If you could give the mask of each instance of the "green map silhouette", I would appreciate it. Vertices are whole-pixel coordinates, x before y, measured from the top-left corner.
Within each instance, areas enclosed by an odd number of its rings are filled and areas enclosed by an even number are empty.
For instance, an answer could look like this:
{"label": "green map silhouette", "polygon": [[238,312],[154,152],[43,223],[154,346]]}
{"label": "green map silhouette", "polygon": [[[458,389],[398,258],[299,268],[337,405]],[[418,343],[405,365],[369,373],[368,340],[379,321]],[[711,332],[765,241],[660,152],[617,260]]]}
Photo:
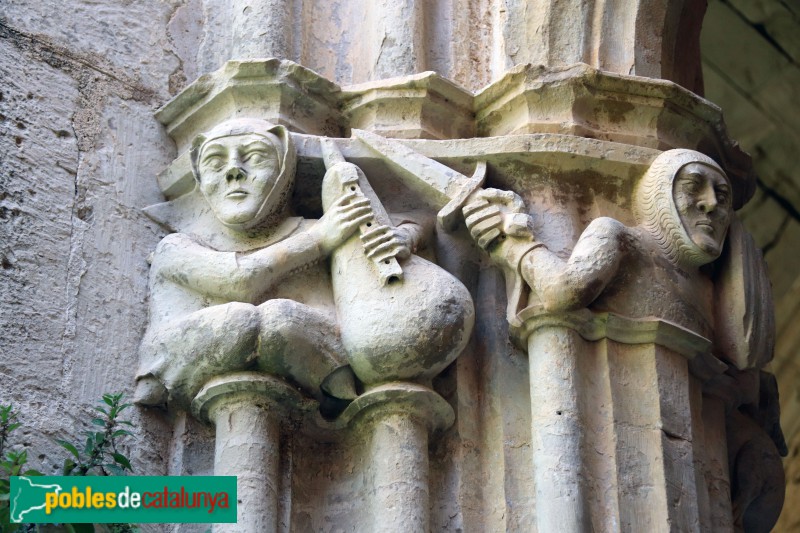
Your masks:
{"label": "green map silhouette", "polygon": [[25,515],[33,511],[41,510],[45,510],[45,495],[50,492],[60,493],[63,489],[60,485],[54,484],[44,485],[35,483],[32,479],[22,476],[12,478],[11,483],[10,508],[10,517],[12,522],[20,522],[25,519]]}

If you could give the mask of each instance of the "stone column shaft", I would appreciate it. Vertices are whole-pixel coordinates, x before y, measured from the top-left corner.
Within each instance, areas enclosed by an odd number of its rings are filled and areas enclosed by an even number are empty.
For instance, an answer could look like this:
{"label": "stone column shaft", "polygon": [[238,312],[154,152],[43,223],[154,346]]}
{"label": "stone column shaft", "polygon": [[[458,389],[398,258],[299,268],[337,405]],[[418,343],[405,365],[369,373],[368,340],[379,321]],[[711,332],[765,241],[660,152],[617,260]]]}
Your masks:
{"label": "stone column shaft", "polygon": [[355,430],[369,443],[366,449],[369,468],[367,485],[370,489],[370,502],[371,530],[391,533],[428,532],[430,524],[428,439],[430,433],[448,428],[454,423],[455,414],[449,403],[432,390],[419,384],[404,382],[391,382],[375,386],[355,399],[339,417],[340,428],[356,422]]}
{"label": "stone column shaft", "polygon": [[368,44],[370,48],[366,57],[371,59],[369,79],[381,79],[414,74],[425,71],[425,49],[426,41],[424,31],[424,2],[420,0],[370,0],[366,4],[366,28],[369,33]]}
{"label": "stone column shaft", "polygon": [[245,394],[239,397],[227,398],[219,403],[210,413],[216,427],[215,460],[215,476],[237,476],[238,506],[238,522],[234,524],[216,524],[213,530],[218,533],[260,533],[277,531],[278,509],[280,427],[278,418],[265,407],[257,404],[251,395]]}
{"label": "stone column shaft", "polygon": [[727,446],[721,445],[727,441],[725,423],[725,406],[722,399],[711,396],[703,396],[702,419],[704,438],[702,444],[704,460],[704,468],[709,498],[709,521],[717,529],[721,531],[730,531],[734,529],[731,501],[731,486],[728,461]]}
{"label": "stone column shaft", "polygon": [[692,423],[693,419],[689,383],[691,378],[686,358],[672,351],[654,344],[633,345],[607,341],[608,347],[616,442],[616,456],[619,502],[619,522],[623,531],[668,531],[675,529],[682,531],[699,531],[699,504],[694,461]]}
{"label": "stone column shaft", "polygon": [[292,58],[293,8],[293,0],[232,0],[229,5],[232,12],[232,24],[233,38],[232,59],[248,59],[273,57],[282,58]]}
{"label": "stone column shaft", "polygon": [[534,332],[528,339],[531,394],[532,451],[536,502],[536,518],[539,531],[578,532],[589,531],[591,522],[588,508],[587,477],[583,467],[582,452],[584,433],[579,396],[577,356],[581,354],[580,350],[576,350],[575,343],[582,343],[576,332],[566,328],[551,327]]}
{"label": "stone column shaft", "polygon": [[707,521],[722,485],[716,487],[710,499],[703,469],[714,469],[712,479],[724,477],[719,471],[725,461],[709,452],[709,460],[704,460],[702,449],[700,384],[693,381],[686,356],[653,343],[643,342],[629,344],[608,339],[587,342],[571,327],[551,325],[537,329],[528,337],[531,397],[532,455],[537,530],[542,531],[581,532],[593,530],[648,531],[701,531],[701,519]]}
{"label": "stone column shaft", "polygon": [[373,472],[373,497],[372,501],[373,531],[381,531],[389,533],[424,532],[429,531],[429,496],[428,425],[409,413],[394,409],[392,405],[388,404],[380,407],[381,413],[373,413],[369,426],[373,434],[369,457]]}

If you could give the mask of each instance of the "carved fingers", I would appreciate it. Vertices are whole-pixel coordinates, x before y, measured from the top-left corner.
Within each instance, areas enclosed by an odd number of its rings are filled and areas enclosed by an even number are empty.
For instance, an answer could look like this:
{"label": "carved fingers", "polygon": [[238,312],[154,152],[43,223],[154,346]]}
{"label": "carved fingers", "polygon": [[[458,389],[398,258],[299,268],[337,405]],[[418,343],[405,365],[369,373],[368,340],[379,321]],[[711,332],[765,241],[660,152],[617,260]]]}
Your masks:
{"label": "carved fingers", "polygon": [[362,195],[351,191],[337,199],[315,226],[322,249],[327,254],[336,248],[351,236],[360,225],[368,223],[373,217],[372,209],[368,199]]}
{"label": "carved fingers", "polygon": [[355,192],[348,192],[341,197],[334,203],[333,208],[328,210],[333,213],[342,223],[346,223],[347,227],[354,231],[360,223],[364,222],[372,216],[372,209],[369,200],[364,196]]}
{"label": "carved fingers", "polygon": [[501,235],[503,226],[503,216],[499,206],[492,204],[485,200],[479,200],[469,204],[463,208],[466,225],[473,238],[482,249],[487,249],[494,240]]}
{"label": "carved fingers", "polygon": [[511,191],[503,191],[495,189],[488,189],[477,192],[463,209],[466,225],[473,238],[482,249],[487,250],[499,238],[510,236],[531,240],[533,236],[531,227],[530,218],[525,212],[525,205],[520,196]]}
{"label": "carved fingers", "polygon": [[506,216],[505,220],[504,229],[506,234],[513,237],[525,238],[529,240],[533,239],[532,220],[530,216],[525,213],[513,213]]}
{"label": "carved fingers", "polygon": [[379,261],[393,257],[404,258],[410,256],[410,249],[402,233],[395,228],[384,225],[380,225],[361,235],[361,239],[364,247],[365,252],[368,258]]}
{"label": "carved fingers", "polygon": [[521,213],[525,211],[525,206],[524,202],[520,196],[512,191],[508,191],[495,189],[486,189],[479,192],[476,196],[480,197],[492,203],[500,204],[513,213]]}

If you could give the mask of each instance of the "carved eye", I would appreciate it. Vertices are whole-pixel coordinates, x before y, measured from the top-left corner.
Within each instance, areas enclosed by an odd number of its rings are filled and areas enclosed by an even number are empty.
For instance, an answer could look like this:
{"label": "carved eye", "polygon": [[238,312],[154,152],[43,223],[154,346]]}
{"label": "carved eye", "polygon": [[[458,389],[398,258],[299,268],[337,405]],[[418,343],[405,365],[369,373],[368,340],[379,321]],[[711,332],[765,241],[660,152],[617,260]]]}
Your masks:
{"label": "carved eye", "polygon": [[727,188],[718,188],[714,190],[719,204],[729,204],[730,194]]}
{"label": "carved eye", "polygon": [[687,180],[685,186],[687,190],[692,193],[699,192],[701,188],[701,184],[698,178],[693,176]]}
{"label": "carved eye", "polygon": [[701,186],[698,180],[693,178],[686,178],[680,185],[680,190],[686,195],[693,197],[697,196],[701,190]]}
{"label": "carved eye", "polygon": [[219,155],[210,155],[205,157],[202,162],[203,166],[213,170],[219,170],[224,164],[223,158]]}
{"label": "carved eye", "polygon": [[244,161],[252,165],[260,165],[271,160],[270,154],[261,150],[256,150],[248,153],[243,157]]}

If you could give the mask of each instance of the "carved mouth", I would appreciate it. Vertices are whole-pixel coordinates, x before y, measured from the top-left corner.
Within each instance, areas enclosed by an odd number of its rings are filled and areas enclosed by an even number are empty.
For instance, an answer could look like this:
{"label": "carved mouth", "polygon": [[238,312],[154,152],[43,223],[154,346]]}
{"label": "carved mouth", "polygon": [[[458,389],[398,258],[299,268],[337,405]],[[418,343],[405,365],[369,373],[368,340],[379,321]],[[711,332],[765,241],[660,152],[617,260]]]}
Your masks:
{"label": "carved mouth", "polygon": [[236,189],[232,191],[231,191],[226,194],[226,198],[237,199],[241,199],[247,196],[249,193],[243,189]]}
{"label": "carved mouth", "polygon": [[695,225],[702,230],[708,232],[714,232],[715,228],[711,221],[707,220],[700,220],[702,221],[698,221]]}

